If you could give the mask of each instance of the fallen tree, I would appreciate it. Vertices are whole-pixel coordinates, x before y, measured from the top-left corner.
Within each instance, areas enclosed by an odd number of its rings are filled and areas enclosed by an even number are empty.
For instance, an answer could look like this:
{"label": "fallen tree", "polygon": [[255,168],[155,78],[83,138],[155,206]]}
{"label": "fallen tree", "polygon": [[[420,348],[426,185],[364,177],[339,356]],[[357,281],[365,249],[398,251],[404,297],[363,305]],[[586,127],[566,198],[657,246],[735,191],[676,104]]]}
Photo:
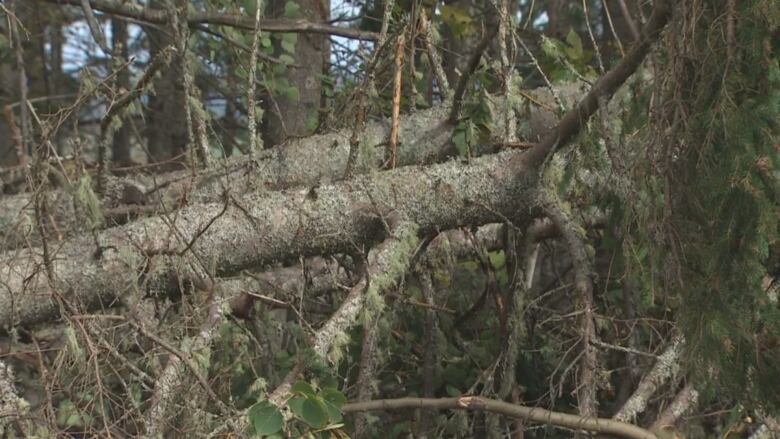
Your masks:
{"label": "fallen tree", "polygon": [[13,324],[42,322],[55,316],[59,310],[51,292],[60,292],[66,300],[72,298],[91,307],[111,303],[130,293],[164,291],[168,288],[177,288],[179,272],[189,264],[190,253],[196,256],[201,269],[212,270],[217,275],[225,275],[279,261],[354,250],[364,243],[375,241],[383,216],[390,212],[398,212],[417,224],[423,234],[466,225],[481,225],[532,212],[534,173],[518,167],[511,161],[524,153],[512,151],[475,159],[465,164],[457,161],[428,167],[413,166],[362,176],[335,184],[284,191],[259,191],[241,196],[228,193],[221,202],[190,205],[172,213],[144,218],[127,225],[101,231],[94,237],[80,237],[51,245],[48,257],[39,249],[19,249],[2,254],[0,272],[0,321]]}
{"label": "fallen tree", "polygon": [[[233,157],[210,169],[194,172],[186,170],[156,175],[137,174],[109,180],[109,187],[103,195],[99,208],[108,226],[156,213],[165,213],[187,204],[217,201],[228,188],[235,193],[257,190],[279,190],[338,181],[344,178],[350,153],[350,129],[345,129],[304,138],[292,139],[284,144],[260,152],[250,160],[246,156]],[[398,129],[399,142],[397,166],[422,165],[441,162],[459,155],[451,140],[456,126],[449,120],[450,106],[439,106],[402,118]],[[45,221],[51,237],[60,240],[74,234],[85,232],[83,206],[78,199],[78,181],[71,181],[61,173],[62,164],[53,159],[49,169],[55,180],[68,187],[56,187],[46,194],[50,217]],[[34,222],[33,193],[26,192],[0,198],[0,249],[41,243],[37,228],[31,226]],[[556,117],[552,110],[553,98],[547,89],[522,92],[529,105],[523,113],[524,123],[518,124],[518,137],[529,142],[541,137],[555,125]],[[360,146],[356,152],[352,174],[362,174],[381,169],[385,161],[385,144],[391,128],[387,121],[375,121],[366,125],[360,136]],[[572,107],[583,93],[577,85],[572,84],[555,88],[556,97]],[[508,103],[505,98],[496,97],[490,101],[495,126],[504,126]],[[505,147],[497,132],[491,142],[476,145],[469,154],[477,156],[496,152]],[[17,172],[22,180],[27,177],[22,173]]]}

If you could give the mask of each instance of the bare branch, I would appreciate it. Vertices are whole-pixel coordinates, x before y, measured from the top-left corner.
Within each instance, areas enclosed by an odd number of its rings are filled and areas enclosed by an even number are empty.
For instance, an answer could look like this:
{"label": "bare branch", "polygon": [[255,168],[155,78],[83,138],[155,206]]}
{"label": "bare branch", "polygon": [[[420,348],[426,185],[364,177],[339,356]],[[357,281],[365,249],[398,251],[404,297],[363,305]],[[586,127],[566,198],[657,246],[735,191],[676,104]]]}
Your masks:
{"label": "bare branch", "polygon": [[485,411],[544,424],[578,430],[584,430],[599,433],[616,435],[627,438],[636,439],[657,439],[656,435],[649,431],[631,424],[608,419],[587,417],[546,410],[541,408],[516,405],[501,401],[471,396],[461,396],[463,397],[434,399],[426,398],[406,398],[379,400],[364,402],[348,403],[341,408],[344,413],[352,413],[366,411],[380,411],[422,408],[441,410],[466,410]]}
{"label": "bare branch", "polygon": [[93,11],[89,0],[80,0],[80,4],[84,12],[84,15],[91,33],[95,41],[105,54],[111,54],[112,52],[109,48],[101,27],[96,18]]}
{"label": "bare branch", "polygon": [[476,47],[469,60],[466,70],[460,77],[454,92],[452,105],[449,119],[450,123],[454,123],[458,120],[463,103],[464,96],[471,77],[478,68],[483,55],[499,30],[498,25],[489,30]]}

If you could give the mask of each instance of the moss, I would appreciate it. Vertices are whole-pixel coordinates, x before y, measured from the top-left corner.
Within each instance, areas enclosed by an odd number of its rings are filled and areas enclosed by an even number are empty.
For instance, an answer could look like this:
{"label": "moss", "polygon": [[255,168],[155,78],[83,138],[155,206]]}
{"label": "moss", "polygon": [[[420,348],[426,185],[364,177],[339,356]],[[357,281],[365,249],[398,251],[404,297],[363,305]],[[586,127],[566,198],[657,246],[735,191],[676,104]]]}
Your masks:
{"label": "moss", "polygon": [[417,227],[412,223],[403,221],[394,232],[394,239],[398,241],[395,250],[387,253],[385,259],[377,262],[379,275],[372,275],[366,293],[366,301],[364,311],[365,319],[373,319],[378,314],[382,313],[385,305],[381,293],[396,285],[398,280],[402,278],[408,269],[410,260],[419,242],[417,235]]}

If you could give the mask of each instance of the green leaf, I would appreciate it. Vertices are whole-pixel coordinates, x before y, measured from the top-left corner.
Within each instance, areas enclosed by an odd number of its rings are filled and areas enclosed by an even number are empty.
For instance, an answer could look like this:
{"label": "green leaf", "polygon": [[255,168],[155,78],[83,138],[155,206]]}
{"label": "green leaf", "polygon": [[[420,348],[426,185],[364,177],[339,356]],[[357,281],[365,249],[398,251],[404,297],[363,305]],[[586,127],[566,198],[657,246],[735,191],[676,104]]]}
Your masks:
{"label": "green leaf", "polygon": [[328,388],[323,388],[320,394],[323,400],[332,404],[339,408],[341,408],[347,402],[347,398],[343,393],[336,389],[331,387],[326,387]]}
{"label": "green leaf", "polygon": [[329,418],[325,405],[320,399],[308,397],[302,402],[301,409],[300,419],[312,427],[317,428],[324,426],[327,422]]}
{"label": "green leaf", "polygon": [[279,91],[287,98],[285,99],[287,99],[292,102],[298,102],[300,98],[300,94],[298,88],[294,86],[290,86],[285,88]]}
{"label": "green leaf", "polygon": [[451,385],[447,385],[446,384],[445,389],[447,393],[450,397],[458,397],[462,394],[459,389]]}
{"label": "green leaf", "polygon": [[256,0],[244,0],[243,5],[246,14],[252,16],[254,16],[257,8],[257,4]]}
{"label": "green leaf", "polygon": [[331,423],[337,423],[342,421],[341,407],[347,402],[347,399],[341,392],[334,388],[325,388],[319,393],[323,401]]}
{"label": "green leaf", "polygon": [[566,53],[569,59],[573,61],[577,61],[583,58],[583,51],[582,42],[580,37],[577,32],[574,31],[574,29],[571,29],[566,37],[566,41],[570,47],[566,49]]}
{"label": "green leaf", "polygon": [[294,54],[297,42],[298,35],[294,33],[283,33],[281,39],[281,45],[282,49],[290,54]]}
{"label": "green leaf", "polygon": [[289,65],[294,64],[295,61],[293,57],[286,53],[279,56],[279,60],[281,64],[285,67]]}
{"label": "green leaf", "polygon": [[327,413],[328,418],[331,423],[338,423],[342,422],[343,418],[341,410],[337,407],[331,403],[327,401],[323,401],[323,404]]}
{"label": "green leaf", "polygon": [[252,406],[249,411],[248,417],[257,435],[268,435],[276,433],[282,429],[284,422],[282,415],[278,408],[267,401],[261,401]]}
{"label": "green leaf", "polygon": [[462,37],[467,36],[474,32],[473,19],[467,10],[451,5],[442,5],[440,9],[442,21],[447,25],[456,37]]}
{"label": "green leaf", "polygon": [[306,398],[304,397],[294,397],[287,401],[287,405],[296,417],[302,417],[303,409],[303,403]]}
{"label": "green leaf", "polygon": [[270,38],[267,36],[265,35],[264,34],[260,40],[260,42],[261,46],[265,48],[269,48],[272,46],[272,42]]}
{"label": "green leaf", "polygon": [[556,60],[562,58],[561,48],[562,44],[559,40],[552,38],[547,37],[543,35],[542,40],[541,47],[544,54],[551,58]]}
{"label": "green leaf", "polygon": [[469,147],[466,138],[466,134],[465,130],[456,130],[453,136],[452,140],[460,156],[464,157],[468,155]]}
{"label": "green leaf", "polygon": [[303,381],[297,381],[291,388],[291,392],[300,394],[309,397],[316,397],[316,392],[312,386],[308,383]]}
{"label": "green leaf", "polygon": [[300,18],[301,14],[300,9],[300,5],[299,5],[293,1],[286,1],[283,14],[284,18],[293,19]]}

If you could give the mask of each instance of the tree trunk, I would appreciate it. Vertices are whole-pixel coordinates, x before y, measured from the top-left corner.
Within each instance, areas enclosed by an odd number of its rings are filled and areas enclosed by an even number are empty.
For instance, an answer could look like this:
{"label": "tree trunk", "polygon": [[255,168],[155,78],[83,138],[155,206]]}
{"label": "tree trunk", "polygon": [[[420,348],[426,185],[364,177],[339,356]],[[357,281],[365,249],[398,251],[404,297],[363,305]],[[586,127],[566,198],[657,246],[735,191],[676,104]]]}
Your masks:
{"label": "tree trunk", "polygon": [[[112,50],[114,50],[114,62],[115,66],[120,68],[116,77],[116,87],[120,89],[130,90],[130,76],[129,67],[125,67],[124,64],[128,59],[129,54],[127,44],[127,25],[122,19],[112,19],[111,23],[112,31]],[[131,118],[122,118],[122,126],[114,133],[112,149],[112,160],[116,165],[123,166],[131,165],[130,149],[130,128]]]}
{"label": "tree trunk", "polygon": [[[297,89],[297,100],[294,93],[276,93],[265,97],[264,143],[267,148],[285,142],[288,138],[310,135],[317,127],[322,96],[322,84],[320,76],[325,72],[325,67],[329,60],[329,37],[323,34],[297,34],[297,40],[292,58],[297,66],[288,66],[285,72],[275,79],[286,79],[290,86]],[[285,17],[285,10],[290,11],[288,4],[296,4],[300,10],[290,18],[300,18],[314,22],[323,22],[328,20],[330,7],[329,0],[271,0],[267,9],[268,18]],[[278,46],[277,55],[283,53],[284,49]]]}
{"label": "tree trunk", "polygon": [[[183,167],[186,162],[187,132],[184,107],[187,103],[183,80],[181,54],[174,54],[169,65],[163,68],[160,75],[154,82],[154,93],[150,95],[145,117],[147,122],[146,128],[147,146],[149,154],[149,161],[153,163],[165,163],[160,169],[174,169]],[[172,29],[160,30],[147,27],[146,32],[148,37],[151,56],[156,57],[163,48],[173,44]],[[160,8],[164,8],[164,3],[159,0],[153,0],[150,6]]]}

